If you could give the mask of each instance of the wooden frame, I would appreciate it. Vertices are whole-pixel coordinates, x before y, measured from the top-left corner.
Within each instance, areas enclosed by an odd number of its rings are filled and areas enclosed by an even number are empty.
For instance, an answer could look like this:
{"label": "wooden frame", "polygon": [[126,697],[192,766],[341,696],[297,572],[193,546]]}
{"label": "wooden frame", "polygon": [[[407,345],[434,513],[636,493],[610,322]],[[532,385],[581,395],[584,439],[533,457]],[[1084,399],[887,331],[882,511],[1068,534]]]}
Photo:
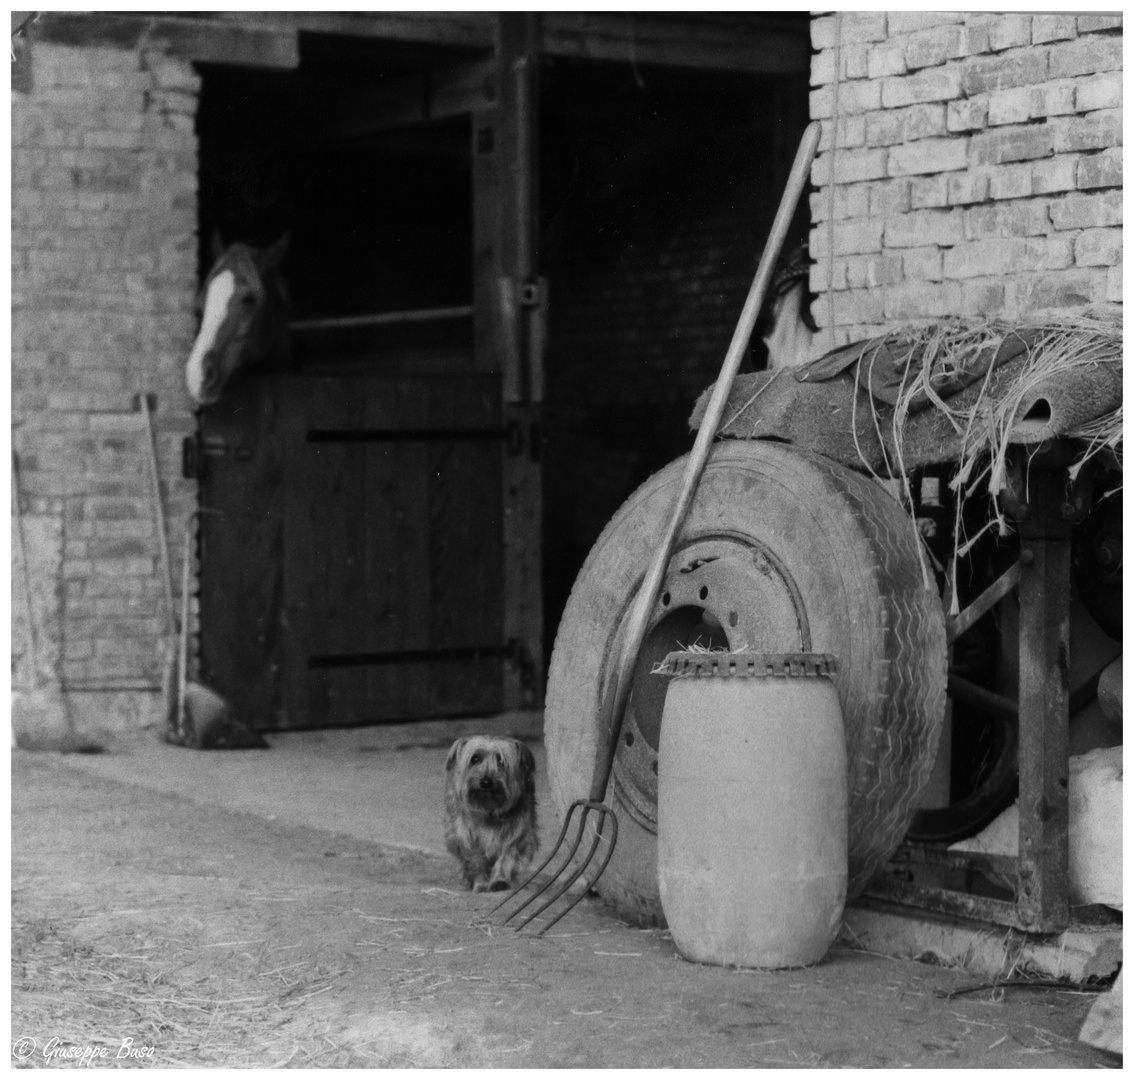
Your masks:
{"label": "wooden frame", "polygon": [[[1046,933],[1062,931],[1071,923],[1068,893],[1069,758],[1070,517],[1064,495],[1066,468],[1058,453],[1025,459],[1022,446],[1014,452],[1012,494],[1021,545],[1019,562],[955,618],[948,620],[949,640],[953,640],[1018,584],[1020,613],[1018,722],[1019,726],[1019,844],[1016,858],[948,852],[928,845],[905,843],[887,872],[873,882],[865,895],[949,914],[982,919],[1028,931]],[[1016,882],[1014,901],[999,900],[924,880],[948,871],[992,874]]]}

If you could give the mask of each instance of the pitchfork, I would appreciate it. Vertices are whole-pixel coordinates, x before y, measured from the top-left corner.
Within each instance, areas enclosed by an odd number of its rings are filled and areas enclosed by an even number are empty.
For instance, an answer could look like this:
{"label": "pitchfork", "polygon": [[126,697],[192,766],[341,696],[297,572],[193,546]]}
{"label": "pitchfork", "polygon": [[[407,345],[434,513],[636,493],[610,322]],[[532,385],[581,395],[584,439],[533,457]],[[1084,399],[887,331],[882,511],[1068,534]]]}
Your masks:
{"label": "pitchfork", "polygon": [[[544,901],[514,926],[517,931],[544,913],[582,877],[585,883],[565,908],[537,932],[540,936],[569,912],[600,878],[612,856],[617,839],[617,816],[605,802],[608,786],[635,665],[678,532],[685,519],[710,454],[739,365],[745,353],[797,205],[807,181],[821,133],[820,123],[812,122],[805,131],[765,247],[684,472],[682,485],[665,533],[654,554],[617,644],[612,678],[607,680],[600,713],[605,734],[596,763],[588,798],[570,804],[556,845],[542,864],[489,914],[495,913],[520,896],[558,856],[562,861],[553,874],[502,921],[507,924],[563,879]],[[593,813],[597,816],[590,849],[572,872],[571,866],[586,834],[587,819]],[[607,822],[611,825],[607,848],[595,873],[585,876],[603,840]],[[574,840],[564,854],[562,849],[576,811],[578,815]]]}

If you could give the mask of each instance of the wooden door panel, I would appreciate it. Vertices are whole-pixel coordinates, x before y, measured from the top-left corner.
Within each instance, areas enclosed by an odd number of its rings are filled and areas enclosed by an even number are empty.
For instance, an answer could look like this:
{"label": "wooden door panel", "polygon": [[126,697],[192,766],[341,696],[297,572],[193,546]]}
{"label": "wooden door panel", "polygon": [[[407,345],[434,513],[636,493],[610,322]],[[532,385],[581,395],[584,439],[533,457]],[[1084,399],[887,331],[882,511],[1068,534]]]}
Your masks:
{"label": "wooden door panel", "polygon": [[[342,724],[491,711],[502,705],[501,441],[460,438],[469,429],[491,429],[495,414],[492,380],[451,378],[312,379],[296,391],[287,408],[295,423],[294,453],[303,455],[288,497],[285,565],[288,623],[295,628],[289,677],[292,699],[303,702],[308,724]],[[468,659],[469,649],[483,649],[481,659]]]}
{"label": "wooden door panel", "polygon": [[[362,378],[297,376],[263,382],[261,392],[273,403],[243,412],[261,426],[270,418],[269,436],[256,455],[259,464],[234,488],[231,479],[205,485],[220,498],[244,497],[244,506],[215,546],[228,552],[251,551],[246,541],[254,536],[258,552],[275,552],[272,573],[230,567],[212,575],[232,588],[246,575],[245,593],[257,598],[211,629],[211,654],[224,654],[218,633],[236,638],[240,621],[256,612],[257,626],[274,617],[277,633],[264,635],[273,657],[248,649],[217,686],[225,694],[237,673],[258,673],[244,696],[261,698],[254,714],[260,727],[333,726],[498,711],[503,703],[502,435],[499,425],[499,381],[494,375],[443,377]],[[265,671],[273,672],[272,707],[265,706]],[[259,483],[272,489],[249,495]]]}

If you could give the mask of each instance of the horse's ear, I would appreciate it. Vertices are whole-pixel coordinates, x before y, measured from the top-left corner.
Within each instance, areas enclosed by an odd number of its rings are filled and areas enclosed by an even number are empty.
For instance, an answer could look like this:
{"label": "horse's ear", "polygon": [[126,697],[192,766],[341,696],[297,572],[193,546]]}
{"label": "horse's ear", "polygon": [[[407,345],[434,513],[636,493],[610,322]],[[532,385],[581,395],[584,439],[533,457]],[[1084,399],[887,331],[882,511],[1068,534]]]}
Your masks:
{"label": "horse's ear", "polygon": [[211,255],[214,262],[223,254],[225,247],[222,235],[219,228],[215,228],[212,233],[211,238]]}
{"label": "horse's ear", "polygon": [[265,267],[278,267],[285,257],[289,248],[290,240],[290,232],[285,232],[277,241],[264,251],[263,258]]}

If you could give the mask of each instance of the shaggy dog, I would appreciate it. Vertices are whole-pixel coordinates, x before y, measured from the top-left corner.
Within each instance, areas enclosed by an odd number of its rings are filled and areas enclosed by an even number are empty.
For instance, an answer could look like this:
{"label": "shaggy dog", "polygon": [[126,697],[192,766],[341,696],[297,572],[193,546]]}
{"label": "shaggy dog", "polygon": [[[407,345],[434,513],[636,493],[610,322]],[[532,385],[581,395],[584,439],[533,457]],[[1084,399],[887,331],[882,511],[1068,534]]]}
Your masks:
{"label": "shaggy dog", "polygon": [[518,876],[535,855],[539,843],[536,828],[535,763],[531,750],[515,738],[474,736],[456,739],[446,760],[446,847],[460,861],[466,886],[477,892],[507,890],[517,883]]}

